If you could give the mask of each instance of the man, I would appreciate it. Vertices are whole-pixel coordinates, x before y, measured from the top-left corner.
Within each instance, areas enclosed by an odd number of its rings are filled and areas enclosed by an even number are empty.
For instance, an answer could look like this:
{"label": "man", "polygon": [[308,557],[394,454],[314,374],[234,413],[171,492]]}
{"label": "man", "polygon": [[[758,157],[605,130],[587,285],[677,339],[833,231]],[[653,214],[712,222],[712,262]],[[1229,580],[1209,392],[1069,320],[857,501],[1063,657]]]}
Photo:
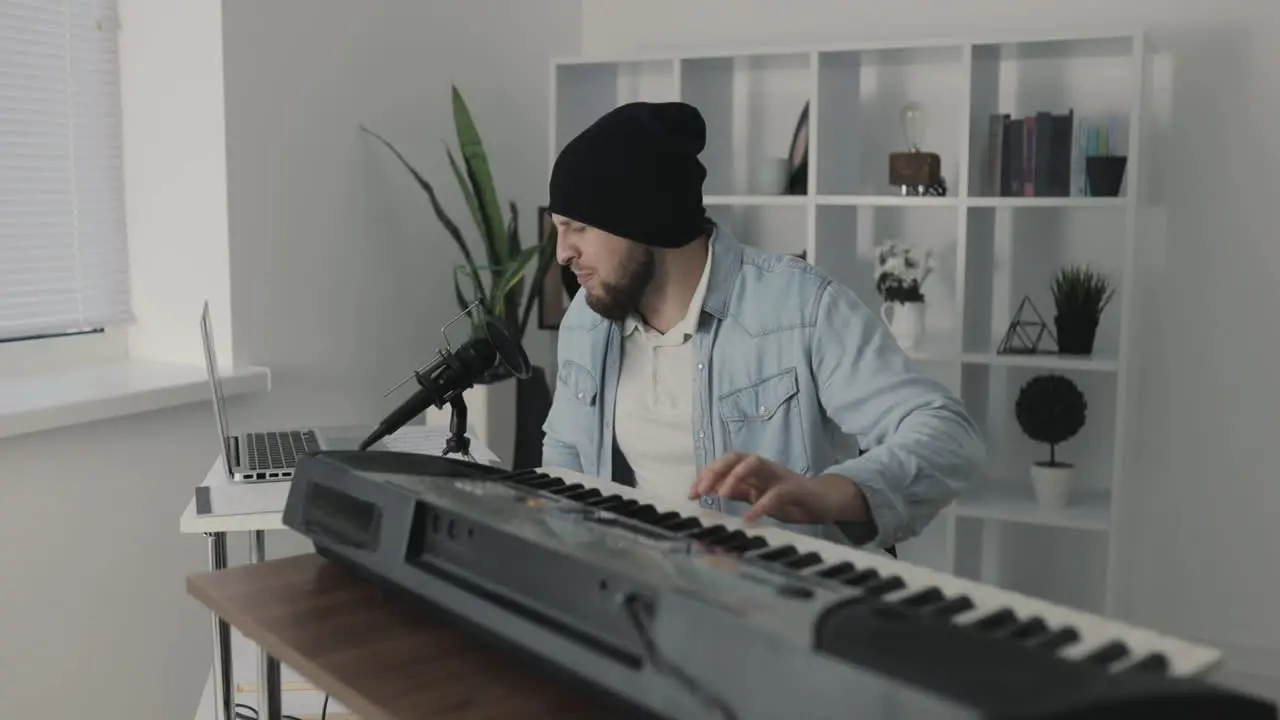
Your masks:
{"label": "man", "polygon": [[672,510],[688,502],[830,539],[886,548],[918,534],[981,470],[984,450],[980,435],[959,401],[937,382],[913,370],[879,318],[850,291],[800,259],[746,248],[707,218],[701,199],[705,169],[697,157],[705,144],[706,126],[697,110],[684,103],[632,103],[608,112],[562,150],[551,175],[549,208],[558,231],[557,261],[573,270],[581,286],[560,327],[555,398],[544,427],[543,463],[625,483],[664,498]]}

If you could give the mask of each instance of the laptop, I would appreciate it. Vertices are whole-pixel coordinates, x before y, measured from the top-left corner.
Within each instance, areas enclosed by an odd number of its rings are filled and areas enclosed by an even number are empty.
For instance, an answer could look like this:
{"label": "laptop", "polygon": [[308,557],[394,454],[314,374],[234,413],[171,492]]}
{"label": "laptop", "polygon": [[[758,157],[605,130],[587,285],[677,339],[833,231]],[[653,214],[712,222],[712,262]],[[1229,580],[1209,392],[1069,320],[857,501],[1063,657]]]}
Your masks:
{"label": "laptop", "polygon": [[[225,404],[223,391],[214,344],[208,301],[205,301],[201,319],[201,331],[206,364],[225,467],[229,480],[245,483],[276,482],[292,478],[297,460],[300,455],[326,450],[355,450],[373,427],[312,427],[289,430],[257,431],[232,431]],[[374,444],[370,449],[386,449],[382,442]]]}

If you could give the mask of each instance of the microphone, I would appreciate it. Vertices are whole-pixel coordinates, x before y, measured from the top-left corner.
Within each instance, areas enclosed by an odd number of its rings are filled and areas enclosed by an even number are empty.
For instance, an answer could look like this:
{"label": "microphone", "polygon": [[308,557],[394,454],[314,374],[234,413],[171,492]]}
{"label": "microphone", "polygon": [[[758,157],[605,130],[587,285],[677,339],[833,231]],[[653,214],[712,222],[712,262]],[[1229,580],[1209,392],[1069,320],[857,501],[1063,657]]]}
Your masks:
{"label": "microphone", "polygon": [[[491,371],[499,367],[504,368],[516,378],[525,379],[532,375],[531,363],[523,347],[493,318],[486,314],[483,325],[483,333],[473,337],[454,350],[449,345],[446,331],[449,325],[468,313],[474,304],[441,328],[445,347],[437,352],[435,358],[387,392],[388,395],[410,379],[416,379],[420,388],[383,419],[368,437],[360,443],[359,450],[364,451],[380,440],[395,432],[430,407],[440,408],[449,404],[465,418],[465,406],[462,402],[462,393]],[[455,431],[465,435],[465,419]]]}

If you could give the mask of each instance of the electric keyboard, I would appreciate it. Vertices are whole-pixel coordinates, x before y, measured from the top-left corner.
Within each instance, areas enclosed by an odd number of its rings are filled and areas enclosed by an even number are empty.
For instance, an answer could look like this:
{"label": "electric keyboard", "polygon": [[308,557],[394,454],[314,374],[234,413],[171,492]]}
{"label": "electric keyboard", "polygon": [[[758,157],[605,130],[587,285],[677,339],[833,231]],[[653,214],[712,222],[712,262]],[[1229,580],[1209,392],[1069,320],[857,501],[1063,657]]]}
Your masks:
{"label": "electric keyboard", "polygon": [[862,550],[699,508],[670,509],[638,490],[561,470],[515,472],[439,457],[405,453],[330,451],[300,458],[284,514],[285,525],[311,538],[317,552],[409,594],[651,716],[670,718],[1040,718],[1101,720],[1146,715],[1164,718],[1278,718],[1275,705],[1211,683],[1206,676],[1222,659],[1212,648]]}

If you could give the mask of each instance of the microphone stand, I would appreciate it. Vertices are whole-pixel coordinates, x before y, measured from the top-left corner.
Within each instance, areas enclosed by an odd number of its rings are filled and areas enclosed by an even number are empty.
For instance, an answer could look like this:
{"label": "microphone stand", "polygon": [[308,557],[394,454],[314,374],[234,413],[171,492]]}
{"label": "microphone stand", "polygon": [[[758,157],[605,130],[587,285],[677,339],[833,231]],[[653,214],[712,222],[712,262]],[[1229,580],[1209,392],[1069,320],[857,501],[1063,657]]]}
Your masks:
{"label": "microphone stand", "polygon": [[470,450],[470,440],[467,435],[468,417],[468,410],[463,396],[460,392],[452,398],[449,403],[451,409],[450,430],[450,435],[446,442],[445,449],[442,455],[458,454],[471,461],[476,461]]}

